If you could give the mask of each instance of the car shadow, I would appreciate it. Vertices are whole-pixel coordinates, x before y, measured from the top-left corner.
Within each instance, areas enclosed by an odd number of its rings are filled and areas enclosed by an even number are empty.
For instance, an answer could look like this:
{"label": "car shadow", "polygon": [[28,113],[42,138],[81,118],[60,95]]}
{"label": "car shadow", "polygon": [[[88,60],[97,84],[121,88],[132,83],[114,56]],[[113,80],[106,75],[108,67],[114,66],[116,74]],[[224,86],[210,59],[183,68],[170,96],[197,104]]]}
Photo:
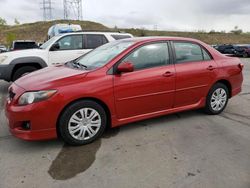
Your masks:
{"label": "car shadow", "polygon": [[162,116],[160,117],[128,124],[123,126],[122,125],[122,129],[118,128],[110,128],[106,130],[103,136],[99,139],[90,144],[82,146],[75,147],[64,144],[61,150],[58,154],[56,158],[53,160],[48,172],[51,177],[56,180],[65,180],[70,179],[74,177],[78,174],[82,173],[88,169],[94,162],[96,158],[96,152],[100,149],[103,139],[108,139],[114,137],[118,135],[120,131],[125,132],[132,131],[142,126],[152,126],[152,128],[158,124],[163,122],[167,123],[168,122],[174,121],[177,119],[184,118],[187,116],[193,116],[198,114],[196,113],[202,113],[199,111],[190,111],[188,112],[184,112],[166,116]]}

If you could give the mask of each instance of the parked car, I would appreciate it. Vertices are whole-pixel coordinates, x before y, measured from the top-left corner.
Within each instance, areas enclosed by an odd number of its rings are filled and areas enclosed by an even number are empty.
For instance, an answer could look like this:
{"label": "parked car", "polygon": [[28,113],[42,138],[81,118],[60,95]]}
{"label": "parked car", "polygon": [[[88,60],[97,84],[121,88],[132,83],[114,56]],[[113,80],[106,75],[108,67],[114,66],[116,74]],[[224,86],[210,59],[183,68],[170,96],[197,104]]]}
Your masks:
{"label": "parked car", "polygon": [[211,46],[217,50],[219,46],[220,45],[214,44],[212,45]]}
{"label": "parked car", "polygon": [[236,46],[234,45],[229,44],[231,45],[224,44],[226,45],[218,45],[216,49],[221,53],[224,54],[228,54],[235,55],[236,53]]}
{"label": "parked car", "polygon": [[38,48],[38,46],[35,41],[29,40],[16,40],[14,41],[13,41],[10,47],[10,51],[22,50],[29,49],[34,49]]}
{"label": "parked car", "polygon": [[95,48],[112,41],[117,40],[111,35],[120,36],[128,36],[132,37],[132,35],[125,33],[91,32],[79,32],[74,33],[69,33],[58,35],[52,38],[45,43],[38,49],[34,49],[19,51],[10,52],[2,54],[0,54],[0,79],[8,81],[14,81],[26,74],[32,72],[50,65],[54,65],[71,61],[90,51]]}
{"label": "parked car", "polygon": [[250,56],[250,45],[237,45],[236,47],[236,51],[235,55],[237,56],[246,58]]}
{"label": "parked car", "polygon": [[95,140],[102,135],[106,127],[115,127],[132,122],[186,110],[204,108],[207,113],[215,115],[221,113],[227,105],[229,99],[241,92],[243,78],[242,73],[243,65],[238,58],[225,56],[206,44],[197,40],[185,38],[155,37],[139,38],[120,40],[106,44],[75,60],[61,65],[49,67],[24,76],[11,85],[9,89],[9,96],[6,106],[6,112],[11,133],[16,137],[26,140],[41,140],[62,137],[64,141],[72,145],[78,145],[87,144]]}
{"label": "parked car", "polygon": [[7,52],[7,48],[3,45],[0,45],[0,53]]}

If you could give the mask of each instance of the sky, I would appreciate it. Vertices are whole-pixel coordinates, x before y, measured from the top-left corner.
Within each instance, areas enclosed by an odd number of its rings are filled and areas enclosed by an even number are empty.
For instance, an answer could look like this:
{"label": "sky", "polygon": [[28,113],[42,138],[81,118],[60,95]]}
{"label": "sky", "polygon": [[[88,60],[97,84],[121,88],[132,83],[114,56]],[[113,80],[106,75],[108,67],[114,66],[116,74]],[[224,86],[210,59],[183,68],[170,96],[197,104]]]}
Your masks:
{"label": "sky", "polygon": [[[136,0],[83,0],[83,20],[87,20],[99,22],[109,27],[130,28],[142,28],[163,30],[194,31],[199,31],[203,30],[208,31],[212,30],[221,31],[230,31],[236,26],[246,32],[250,32],[250,0]],[[13,24],[16,17],[21,23],[40,21],[43,19],[43,13],[41,9],[42,5],[41,4],[42,0],[0,0],[0,17],[6,19],[9,24]],[[53,4],[52,5],[53,8],[52,13],[53,19],[63,19],[63,0],[52,0]]]}

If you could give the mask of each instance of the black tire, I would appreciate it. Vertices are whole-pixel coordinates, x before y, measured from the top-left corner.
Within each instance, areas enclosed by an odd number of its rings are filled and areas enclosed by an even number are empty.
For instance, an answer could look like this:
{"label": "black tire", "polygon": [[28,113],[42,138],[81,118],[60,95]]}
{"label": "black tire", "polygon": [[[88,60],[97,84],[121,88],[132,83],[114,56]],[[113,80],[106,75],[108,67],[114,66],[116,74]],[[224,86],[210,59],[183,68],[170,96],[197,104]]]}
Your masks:
{"label": "black tire", "polygon": [[247,53],[243,53],[243,58],[248,58],[248,54]]}
{"label": "black tire", "polygon": [[18,68],[13,75],[12,81],[15,81],[26,74],[27,74],[29,73],[37,70],[37,68],[33,66],[24,66],[19,68]]}
{"label": "black tire", "polygon": [[[64,142],[70,145],[77,146],[88,144],[94,141],[100,137],[103,133],[106,128],[107,124],[107,115],[104,109],[101,105],[94,101],[90,100],[83,100],[74,103],[65,109],[61,116],[59,120],[58,129],[60,135]],[[93,109],[99,113],[101,120],[101,125],[99,129],[95,134],[94,136],[86,140],[80,140],[73,137],[70,133],[69,128],[68,128],[71,117],[77,112],[83,108],[89,108]]]}
{"label": "black tire", "polygon": [[[222,83],[215,83],[217,84],[213,85],[208,94],[206,100],[205,112],[210,115],[217,115],[221,113],[226,107],[228,102],[229,96],[229,91],[227,86]],[[224,105],[221,109],[217,110],[214,110],[211,103],[212,97],[215,91],[219,89],[221,89],[225,91],[226,95],[226,101]]]}

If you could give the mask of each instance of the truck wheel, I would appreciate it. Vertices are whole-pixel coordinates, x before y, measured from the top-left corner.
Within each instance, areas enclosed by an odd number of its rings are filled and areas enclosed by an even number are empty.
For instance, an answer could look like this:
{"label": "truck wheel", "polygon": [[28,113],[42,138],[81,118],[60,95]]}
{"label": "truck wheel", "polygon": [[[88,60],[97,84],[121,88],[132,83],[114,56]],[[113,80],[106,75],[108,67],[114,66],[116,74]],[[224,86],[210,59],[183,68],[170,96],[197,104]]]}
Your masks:
{"label": "truck wheel", "polygon": [[13,75],[12,81],[15,81],[21,77],[29,73],[37,70],[37,68],[33,66],[23,66],[25,67],[21,67],[17,69]]}

